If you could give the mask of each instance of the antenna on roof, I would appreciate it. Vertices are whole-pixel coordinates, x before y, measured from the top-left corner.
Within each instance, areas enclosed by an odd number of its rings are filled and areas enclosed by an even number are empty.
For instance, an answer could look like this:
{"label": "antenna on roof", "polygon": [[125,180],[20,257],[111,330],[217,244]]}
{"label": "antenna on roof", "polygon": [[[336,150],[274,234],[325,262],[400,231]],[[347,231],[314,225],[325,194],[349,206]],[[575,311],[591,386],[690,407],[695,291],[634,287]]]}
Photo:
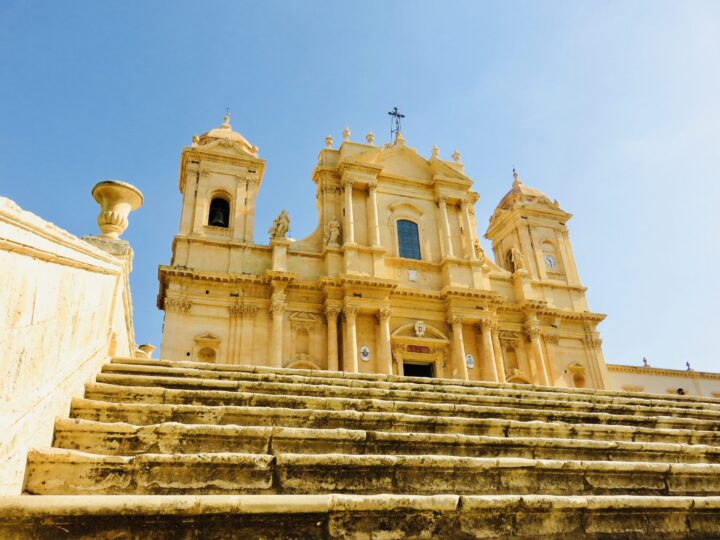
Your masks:
{"label": "antenna on roof", "polygon": [[388,112],[391,117],[391,141],[393,138],[394,134],[396,140],[399,133],[401,133],[401,119],[405,117],[405,115],[400,113],[397,107],[394,107],[392,111]]}

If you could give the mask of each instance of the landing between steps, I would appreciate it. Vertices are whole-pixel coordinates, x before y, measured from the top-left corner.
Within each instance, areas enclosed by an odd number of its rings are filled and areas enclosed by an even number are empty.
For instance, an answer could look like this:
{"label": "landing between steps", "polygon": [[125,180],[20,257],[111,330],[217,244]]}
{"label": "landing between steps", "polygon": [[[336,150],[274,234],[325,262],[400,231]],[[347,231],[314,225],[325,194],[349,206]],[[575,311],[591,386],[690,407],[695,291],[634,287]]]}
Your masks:
{"label": "landing between steps", "polygon": [[32,538],[142,538],[151,540],[177,538],[225,538],[312,539],[369,538],[379,539],[406,538],[455,539],[484,538],[535,538],[600,539],[609,536],[628,539],[653,537],[667,539],[720,537],[720,497],[538,496],[470,496],[356,495],[132,496],[113,496],[21,496],[0,498],[0,537],[9,539]]}

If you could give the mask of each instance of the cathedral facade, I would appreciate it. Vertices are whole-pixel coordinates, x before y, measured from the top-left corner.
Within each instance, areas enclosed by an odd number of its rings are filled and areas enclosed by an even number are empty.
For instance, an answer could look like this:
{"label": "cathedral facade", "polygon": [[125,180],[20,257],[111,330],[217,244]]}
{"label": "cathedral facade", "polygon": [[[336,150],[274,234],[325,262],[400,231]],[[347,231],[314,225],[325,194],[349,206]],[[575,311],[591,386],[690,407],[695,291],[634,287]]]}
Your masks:
{"label": "cathedral facade", "polygon": [[351,141],[347,128],[338,147],[328,136],[311,177],[316,186],[317,228],[306,238],[296,241],[286,237],[291,217],[283,211],[272,225],[267,246],[254,243],[255,202],[266,167],[256,148],[232,128],[227,116],[221,126],[193,139],[192,145],[182,150],[179,183],[183,199],[179,232],[174,238],[171,265],[159,267],[158,307],[165,312],[161,357],[220,363],[335,370],[606,389],[609,383],[597,327],[605,316],[589,311],[566,226],[571,216],[543,193],[525,185],[516,173],[511,188],[495,209],[485,235],[492,243],[493,258],[480,245],[474,205],[478,197],[456,151],[451,161],[441,160],[435,147],[427,158],[408,146],[400,132],[392,144],[376,145],[370,133],[364,143]]}

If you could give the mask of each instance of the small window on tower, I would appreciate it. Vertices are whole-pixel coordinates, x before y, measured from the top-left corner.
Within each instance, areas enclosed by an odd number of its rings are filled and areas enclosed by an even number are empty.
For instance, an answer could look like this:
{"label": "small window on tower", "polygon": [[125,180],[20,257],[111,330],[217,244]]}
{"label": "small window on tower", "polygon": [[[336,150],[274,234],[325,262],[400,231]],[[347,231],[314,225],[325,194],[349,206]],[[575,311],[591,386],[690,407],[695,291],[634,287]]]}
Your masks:
{"label": "small window on tower", "polygon": [[220,197],[212,198],[209,211],[208,222],[209,226],[221,227],[225,228],[229,227],[229,222],[230,206],[228,201]]}
{"label": "small window on tower", "polygon": [[408,220],[399,220],[397,223],[397,227],[399,251],[400,257],[421,260],[419,237],[417,224]]}

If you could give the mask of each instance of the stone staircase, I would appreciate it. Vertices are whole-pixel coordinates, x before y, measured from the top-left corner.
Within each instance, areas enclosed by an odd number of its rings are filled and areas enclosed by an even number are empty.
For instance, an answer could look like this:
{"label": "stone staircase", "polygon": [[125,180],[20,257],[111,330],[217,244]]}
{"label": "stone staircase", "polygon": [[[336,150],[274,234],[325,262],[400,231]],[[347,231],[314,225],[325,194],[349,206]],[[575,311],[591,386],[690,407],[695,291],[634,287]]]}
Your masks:
{"label": "stone staircase", "polygon": [[5,538],[518,538],[720,538],[720,400],[449,380],[117,358],[103,368],[82,398],[74,399],[69,419],[57,419],[53,447],[29,452],[24,496],[0,498],[0,537]]}

